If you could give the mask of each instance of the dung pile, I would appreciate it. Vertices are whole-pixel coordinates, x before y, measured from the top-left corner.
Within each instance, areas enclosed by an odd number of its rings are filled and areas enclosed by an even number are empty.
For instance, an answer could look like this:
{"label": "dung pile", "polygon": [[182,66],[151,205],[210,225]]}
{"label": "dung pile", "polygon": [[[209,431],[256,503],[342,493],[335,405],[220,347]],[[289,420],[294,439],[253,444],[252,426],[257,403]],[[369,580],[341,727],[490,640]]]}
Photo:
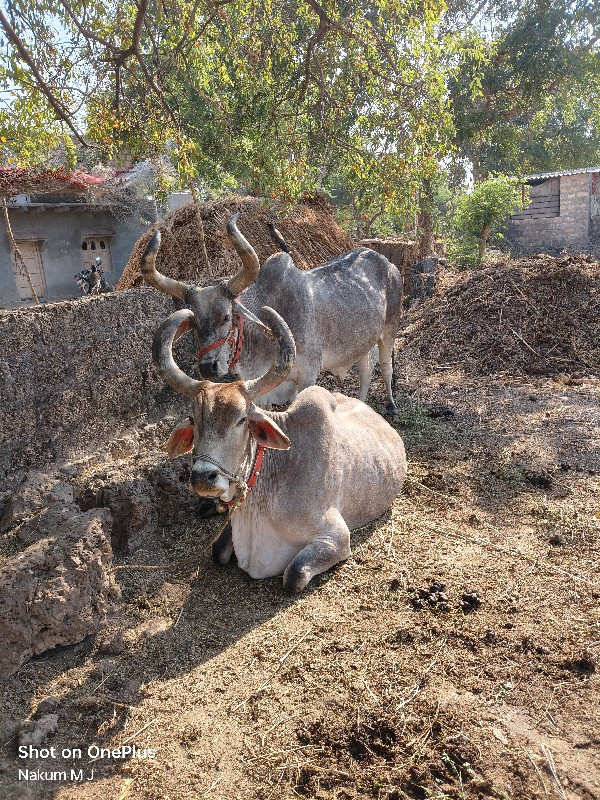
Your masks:
{"label": "dung pile", "polygon": [[206,250],[210,267],[206,265],[200,237],[196,209],[191,204],[168,214],[137,241],[119,283],[120,290],[141,286],[143,282],[140,273],[139,262],[154,229],[160,229],[162,237],[161,247],[157,259],[157,268],[163,273],[175,278],[190,280],[200,277],[222,277],[232,275],[242,264],[227,239],[225,229],[229,216],[239,210],[242,214],[238,227],[257,252],[261,263],[270,255],[281,250],[271,239],[267,223],[272,220],[283,234],[296,265],[304,270],[325,262],[335,256],[353,249],[355,243],[337,224],[326,201],[322,198],[305,198],[285,217],[274,216],[261,198],[237,195],[199,205]]}
{"label": "dung pile", "polygon": [[432,301],[421,309],[405,330],[405,344],[402,357],[412,364],[452,367],[473,374],[507,373],[537,375],[600,375],[600,264],[588,256],[551,258],[545,254],[447,278]]}

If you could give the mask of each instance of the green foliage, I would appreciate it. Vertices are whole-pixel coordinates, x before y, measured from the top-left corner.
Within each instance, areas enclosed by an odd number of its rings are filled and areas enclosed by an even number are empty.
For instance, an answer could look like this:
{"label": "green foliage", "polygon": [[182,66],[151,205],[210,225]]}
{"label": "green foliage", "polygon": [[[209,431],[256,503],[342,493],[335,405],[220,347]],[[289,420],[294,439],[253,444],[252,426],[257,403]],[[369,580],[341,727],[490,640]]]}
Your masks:
{"label": "green foliage", "polygon": [[[398,203],[397,195],[384,182],[379,191],[374,191],[378,181],[376,172],[371,176],[354,171],[352,164],[347,169],[344,164],[340,164],[337,170],[327,177],[323,189],[329,197],[335,210],[337,218],[343,228],[352,233],[358,240],[391,235],[408,227],[414,226],[414,214],[410,217],[405,209],[410,208],[410,196],[407,204],[404,197],[414,191],[407,180],[403,190],[402,203]],[[402,192],[403,173],[399,171],[391,174]]]}
{"label": "green foliage", "polygon": [[447,20],[449,27],[460,31],[472,47],[464,47],[459,68],[449,83],[456,134],[455,139],[457,158],[478,181],[494,172],[523,174],[590,165],[600,160],[600,65],[597,28],[598,9],[595,0],[561,0],[551,3],[524,4],[513,1],[474,3],[459,1],[450,3]]}
{"label": "green foliage", "polygon": [[75,147],[70,137],[65,134],[61,126],[45,103],[36,104],[28,93],[15,98],[10,109],[0,108],[0,157],[7,165],[52,166],[75,167],[76,159]]}
{"label": "green foliage", "polygon": [[[457,37],[440,29],[443,4],[437,0],[419,2],[302,0],[169,0],[162,4],[109,0],[47,0],[33,7],[29,0],[12,0],[12,23],[64,112],[62,127],[71,123],[102,158],[116,158],[125,150],[135,158],[171,156],[183,186],[194,178],[206,192],[217,193],[236,186],[271,198],[284,208],[305,192],[341,187],[340,196],[352,197],[348,213],[359,222],[376,214],[391,220],[414,209],[421,180],[434,175],[452,134],[446,86]],[[30,91],[29,112],[38,101],[48,107],[40,81],[34,80],[11,41],[4,76],[19,97]],[[33,133],[39,129],[34,116],[22,114]]]}
{"label": "green foliage", "polygon": [[520,182],[516,179],[505,175],[495,175],[475,185],[471,192],[462,194],[458,199],[455,219],[455,223],[458,229],[468,235],[479,237],[484,227],[490,227],[505,219],[509,214],[522,207]]}
{"label": "green foliage", "polygon": [[501,238],[500,226],[508,216],[528,203],[528,192],[523,193],[522,184],[517,178],[499,174],[490,177],[475,185],[471,191],[460,194],[456,199],[450,219],[449,254],[453,262],[462,268],[475,266],[483,260],[488,239],[493,236]]}
{"label": "green foliage", "polygon": [[385,235],[418,221],[424,232],[432,194],[443,163],[453,187],[497,173],[520,174],[587,165],[600,161],[600,72],[596,0],[561,0],[525,5],[514,0],[480,2],[427,0],[217,0],[118,0],[12,0],[0,18],[0,42],[5,55],[0,66],[0,141],[5,155],[22,164],[43,163],[48,154],[74,162],[73,141],[79,137],[78,158],[88,163],[147,158],[172,161],[176,183],[185,188],[193,179],[203,196],[238,189],[268,196],[282,211],[305,192],[326,191],[338,206],[340,219],[359,236]]}

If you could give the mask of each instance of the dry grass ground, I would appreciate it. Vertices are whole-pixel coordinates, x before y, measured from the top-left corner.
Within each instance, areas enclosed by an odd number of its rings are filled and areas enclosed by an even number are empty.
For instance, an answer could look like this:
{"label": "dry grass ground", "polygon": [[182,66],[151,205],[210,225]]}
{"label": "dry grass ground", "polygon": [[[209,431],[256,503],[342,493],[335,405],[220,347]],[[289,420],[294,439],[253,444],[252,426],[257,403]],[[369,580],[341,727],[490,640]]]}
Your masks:
{"label": "dry grass ground", "polygon": [[[139,552],[119,563],[169,563],[199,556],[195,562],[169,570],[119,570],[123,602],[106,635],[29,662],[2,689],[4,759],[0,779],[6,798],[73,800],[161,800],[253,798],[472,800],[476,798],[594,800],[600,797],[600,593],[598,528],[600,520],[599,380],[472,377],[446,370],[426,375],[403,370],[398,388],[402,406],[398,424],[407,446],[411,472],[404,491],[387,515],[353,535],[353,558],[318,579],[299,598],[283,596],[280,579],[254,581],[234,565],[214,566],[207,551],[217,521],[187,520],[163,531],[155,552]],[[38,709],[58,712],[58,731],[48,743],[59,748],[131,744],[156,750],[156,757],[70,761],[67,768],[95,769],[93,782],[16,782],[17,769],[26,765],[16,758],[12,726]],[[44,769],[62,769],[60,758],[44,762]],[[124,629],[123,650],[110,636]],[[381,384],[375,383],[372,396],[382,397]],[[348,379],[346,390],[355,391],[355,378]]]}

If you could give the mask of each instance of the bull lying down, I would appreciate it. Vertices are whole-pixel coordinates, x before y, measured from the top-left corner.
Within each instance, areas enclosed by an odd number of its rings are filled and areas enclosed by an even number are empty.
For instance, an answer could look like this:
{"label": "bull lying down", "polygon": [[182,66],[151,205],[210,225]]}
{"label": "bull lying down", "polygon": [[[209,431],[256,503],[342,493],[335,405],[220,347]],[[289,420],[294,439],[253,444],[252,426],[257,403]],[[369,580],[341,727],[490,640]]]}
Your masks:
{"label": "bull lying down", "polygon": [[350,531],[377,519],[391,504],[400,491],[406,475],[406,458],[403,442],[395,430],[373,410],[360,401],[313,386],[302,391],[285,412],[271,412],[258,408],[254,401],[285,380],[295,361],[295,344],[288,326],[276,312],[266,306],[262,311],[265,327],[275,344],[275,360],[264,376],[252,380],[221,384],[191,378],[176,365],[171,352],[176,329],[193,313],[188,308],[174,313],[161,326],[154,337],[153,358],[163,378],[177,391],[191,398],[191,416],[175,428],[166,447],[170,457],[192,450],[191,489],[201,496],[221,499],[232,508],[230,522],[213,545],[213,557],[221,564],[227,563],[235,551],[239,566],[256,579],[283,574],[284,588],[291,593],[302,590],[312,578],[351,556]]}

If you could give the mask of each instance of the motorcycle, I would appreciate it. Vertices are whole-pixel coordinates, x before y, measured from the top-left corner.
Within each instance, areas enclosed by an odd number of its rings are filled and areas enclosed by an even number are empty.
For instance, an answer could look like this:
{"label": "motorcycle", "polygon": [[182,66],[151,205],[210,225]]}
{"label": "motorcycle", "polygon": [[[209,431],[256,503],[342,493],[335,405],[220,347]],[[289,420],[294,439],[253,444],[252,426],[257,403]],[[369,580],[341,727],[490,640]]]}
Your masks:
{"label": "motorcycle", "polygon": [[102,263],[101,257],[96,257],[95,264],[92,269],[83,269],[80,273],[73,275],[82,291],[82,295],[91,294],[106,293],[114,290],[114,288],[108,284],[100,267]]}

